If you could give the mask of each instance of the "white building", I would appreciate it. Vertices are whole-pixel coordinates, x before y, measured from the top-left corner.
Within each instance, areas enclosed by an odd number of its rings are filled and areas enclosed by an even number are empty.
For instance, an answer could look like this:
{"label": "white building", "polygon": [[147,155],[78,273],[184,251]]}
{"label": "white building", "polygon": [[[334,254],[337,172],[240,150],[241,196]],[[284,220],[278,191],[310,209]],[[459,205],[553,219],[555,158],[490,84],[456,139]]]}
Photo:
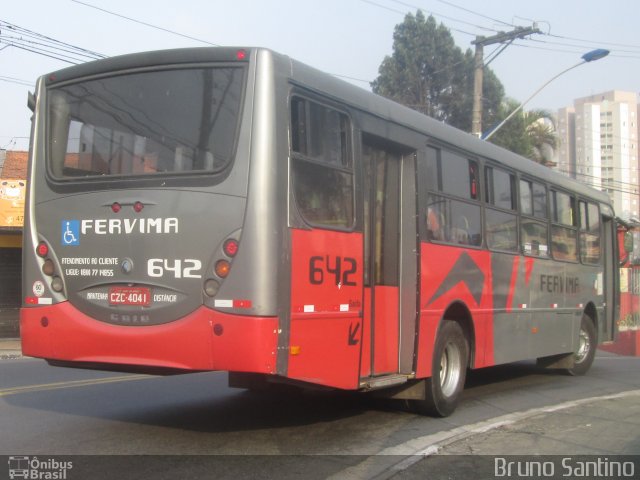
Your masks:
{"label": "white building", "polygon": [[639,161],[638,142],[639,127],[638,122],[638,103],[636,94],[631,92],[611,91],[574,100],[573,107],[563,108],[558,113],[557,129],[560,141],[557,153],[558,170],[594,187],[608,192],[613,200],[617,215],[625,219],[640,218],[640,204],[638,174]]}

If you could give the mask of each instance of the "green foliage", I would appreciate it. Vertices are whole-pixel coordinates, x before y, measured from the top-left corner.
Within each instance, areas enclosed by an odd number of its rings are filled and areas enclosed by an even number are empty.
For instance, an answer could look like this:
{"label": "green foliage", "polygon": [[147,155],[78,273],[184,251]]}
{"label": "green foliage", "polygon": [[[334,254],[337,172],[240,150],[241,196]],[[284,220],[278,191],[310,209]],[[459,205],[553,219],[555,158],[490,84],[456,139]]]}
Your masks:
{"label": "green foliage", "polygon": [[[465,53],[456,45],[450,31],[442,23],[438,25],[432,15],[427,18],[419,10],[415,15],[407,14],[403,22],[396,26],[393,38],[393,54],[384,58],[379,68],[379,76],[370,84],[374,92],[463,130],[470,132],[473,103],[474,56],[469,48]],[[558,142],[549,112],[539,111],[520,112],[512,118],[491,138],[491,142],[543,164],[548,165]],[[504,88],[492,70],[485,67],[483,83],[483,106],[482,121],[485,131],[496,125],[518,106],[519,102],[511,99],[504,101]]]}
{"label": "green foliage", "polygon": [[[548,112],[543,110],[533,110],[525,112],[521,111],[510,119],[491,137],[489,141],[544,165],[550,165],[554,150],[557,146],[558,139],[555,133],[555,127],[552,115]],[[498,113],[497,117],[492,125],[496,125],[518,107],[519,103],[515,100],[509,99],[502,104]],[[491,130],[488,126],[485,131]]]}
{"label": "green foliage", "polygon": [[[470,131],[473,99],[474,57],[470,49],[464,52],[456,46],[448,28],[441,24],[437,24],[433,16],[426,17],[419,10],[415,15],[407,14],[403,23],[397,25],[394,32],[393,54],[385,58],[379,68],[379,76],[371,85],[374,92],[463,130]],[[485,67],[483,95],[483,117],[490,121],[495,118],[504,94],[504,88],[490,69]]]}

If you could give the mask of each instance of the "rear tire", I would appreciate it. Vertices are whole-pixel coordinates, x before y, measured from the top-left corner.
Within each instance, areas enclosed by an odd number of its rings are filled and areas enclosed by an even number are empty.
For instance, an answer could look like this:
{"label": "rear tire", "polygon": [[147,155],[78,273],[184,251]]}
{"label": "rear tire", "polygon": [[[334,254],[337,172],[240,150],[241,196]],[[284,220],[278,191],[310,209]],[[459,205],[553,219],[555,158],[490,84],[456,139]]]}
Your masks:
{"label": "rear tire", "polygon": [[584,375],[590,368],[594,360],[597,344],[597,333],[592,318],[583,314],[580,327],[577,350],[574,354],[574,367],[567,369],[567,374],[574,376]]}
{"label": "rear tire", "polygon": [[415,401],[415,407],[419,413],[441,417],[450,416],[455,410],[464,387],[469,355],[468,344],[461,326],[457,322],[445,320],[438,334],[434,347],[432,369],[432,376],[425,380],[425,400]]}

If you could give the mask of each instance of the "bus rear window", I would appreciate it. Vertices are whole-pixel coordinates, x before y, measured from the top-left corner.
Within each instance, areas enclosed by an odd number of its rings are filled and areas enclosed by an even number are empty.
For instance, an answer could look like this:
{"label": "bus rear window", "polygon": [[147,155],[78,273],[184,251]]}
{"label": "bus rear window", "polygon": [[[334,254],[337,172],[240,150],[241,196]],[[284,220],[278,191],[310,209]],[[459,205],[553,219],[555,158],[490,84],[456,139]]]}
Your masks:
{"label": "bus rear window", "polygon": [[85,81],[52,88],[49,93],[48,115],[49,119],[48,158],[50,171],[56,179],[70,179],[79,177],[172,174],[183,172],[218,172],[228,166],[233,157],[244,79],[244,68],[212,68],[154,71],[122,75]]}

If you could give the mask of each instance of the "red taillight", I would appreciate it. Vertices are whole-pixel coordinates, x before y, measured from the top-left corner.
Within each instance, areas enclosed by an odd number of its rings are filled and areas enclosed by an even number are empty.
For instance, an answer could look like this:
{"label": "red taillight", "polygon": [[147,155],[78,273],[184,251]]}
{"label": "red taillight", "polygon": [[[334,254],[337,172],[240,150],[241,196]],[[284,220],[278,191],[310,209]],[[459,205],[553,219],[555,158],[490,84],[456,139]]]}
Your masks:
{"label": "red taillight", "polygon": [[44,241],[39,243],[36,249],[36,251],[37,255],[43,258],[47,256],[49,252],[49,247]]}
{"label": "red taillight", "polygon": [[136,213],[140,213],[144,208],[144,204],[140,203],[142,202],[137,201],[133,206],[134,210]]}
{"label": "red taillight", "polygon": [[122,207],[118,202],[114,202],[111,206],[112,211],[115,213],[121,212],[120,211]]}
{"label": "red taillight", "polygon": [[234,239],[230,239],[226,240],[223,246],[223,250],[226,255],[230,257],[234,257],[237,253],[239,248],[238,243],[238,241]]}
{"label": "red taillight", "polygon": [[243,60],[245,59],[247,54],[245,50],[241,49],[236,52],[236,56],[237,60]]}

